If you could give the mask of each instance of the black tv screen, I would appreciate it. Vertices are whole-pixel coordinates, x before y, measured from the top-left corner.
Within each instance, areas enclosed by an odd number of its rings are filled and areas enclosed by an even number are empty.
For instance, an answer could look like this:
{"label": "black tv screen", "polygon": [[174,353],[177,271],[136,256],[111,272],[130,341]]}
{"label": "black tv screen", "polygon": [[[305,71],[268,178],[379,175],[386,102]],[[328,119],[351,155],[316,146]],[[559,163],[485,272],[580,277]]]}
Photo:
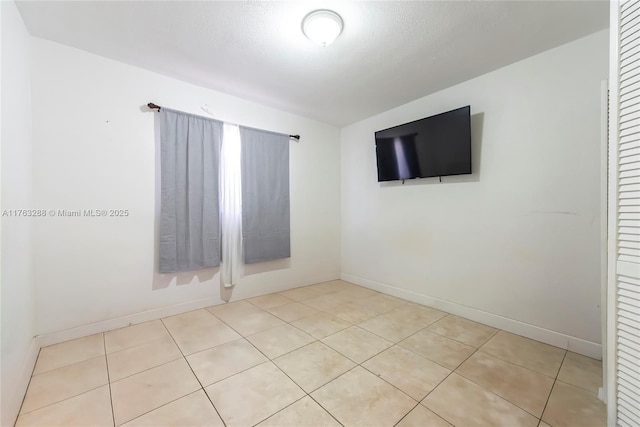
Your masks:
{"label": "black tv screen", "polygon": [[378,176],[378,182],[419,178],[467,174],[471,174],[471,141],[470,106],[465,106],[457,109],[387,129],[375,132],[376,149]]}

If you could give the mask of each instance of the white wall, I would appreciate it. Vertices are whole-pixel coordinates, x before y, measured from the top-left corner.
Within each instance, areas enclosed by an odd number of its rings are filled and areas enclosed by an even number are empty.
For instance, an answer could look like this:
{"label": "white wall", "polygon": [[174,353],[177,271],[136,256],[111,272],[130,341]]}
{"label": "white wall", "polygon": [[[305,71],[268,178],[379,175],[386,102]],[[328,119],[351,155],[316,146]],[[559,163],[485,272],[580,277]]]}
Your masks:
{"label": "white wall", "polygon": [[249,126],[287,133],[301,133],[300,143],[290,142],[292,257],[288,260],[254,266],[232,293],[232,300],[339,277],[340,245],[339,132],[337,128],[173,79],[55,43],[33,38],[34,197],[36,206],[51,209],[128,209],[131,216],[124,218],[48,217],[36,223],[34,240],[37,292],[37,334],[45,334],[179,304],[210,304],[220,302],[221,293],[218,268],[191,274],[159,275],[155,266],[156,194],[156,147],[153,112],[142,112],[140,107],[149,102],[206,116],[199,108],[205,103],[218,119]]}
{"label": "white wall", "polygon": [[[586,353],[597,352],[600,335],[600,135],[601,81],[607,78],[608,32],[602,31],[346,127],[341,132],[342,192],[342,275],[346,279],[420,301],[560,345],[572,345]],[[469,104],[472,110],[473,175],[411,181],[404,184],[377,184],[374,135],[376,131]]]}
{"label": "white wall", "polygon": [[[3,216],[1,220],[1,253],[2,265],[0,281],[1,285],[1,399],[1,425],[12,425],[19,409],[33,366],[34,358],[37,354],[37,348],[33,347],[34,321],[33,270],[31,248],[32,221],[28,218]],[[1,210],[32,208],[32,178],[31,91],[29,49],[29,36],[14,3],[3,0],[0,4],[1,26],[1,167]]]}

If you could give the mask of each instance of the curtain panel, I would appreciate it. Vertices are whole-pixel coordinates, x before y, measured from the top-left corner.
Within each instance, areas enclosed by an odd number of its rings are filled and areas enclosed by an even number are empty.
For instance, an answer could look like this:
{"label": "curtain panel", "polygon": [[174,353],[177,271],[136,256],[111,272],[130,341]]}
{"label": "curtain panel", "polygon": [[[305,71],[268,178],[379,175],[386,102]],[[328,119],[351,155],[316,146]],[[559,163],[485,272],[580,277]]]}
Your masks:
{"label": "curtain panel", "polygon": [[168,273],[214,267],[220,264],[219,178],[220,155],[223,123],[215,120],[163,108],[160,112],[161,164],[161,207],[159,231],[159,273]]}
{"label": "curtain panel", "polygon": [[248,264],[290,257],[290,208],[289,185],[289,136],[245,127],[240,127],[241,147],[242,211],[242,228],[244,263]]}

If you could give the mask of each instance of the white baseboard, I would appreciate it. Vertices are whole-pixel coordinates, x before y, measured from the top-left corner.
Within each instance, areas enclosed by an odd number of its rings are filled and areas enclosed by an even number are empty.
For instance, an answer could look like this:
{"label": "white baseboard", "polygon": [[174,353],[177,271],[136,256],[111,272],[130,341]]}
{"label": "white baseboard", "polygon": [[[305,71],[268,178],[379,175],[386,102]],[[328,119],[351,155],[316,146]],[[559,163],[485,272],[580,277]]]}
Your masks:
{"label": "white baseboard", "polygon": [[440,299],[417,293],[379,282],[347,274],[340,274],[343,280],[407,300],[431,307],[481,323],[548,344],[590,357],[598,360],[602,359],[602,348],[601,344],[596,343],[519,321]]}
{"label": "white baseboard", "polygon": [[3,408],[2,417],[0,420],[2,426],[13,426],[16,421],[33,372],[38,356],[40,348],[35,338],[32,339],[21,367],[20,376],[11,394],[2,396],[3,402]]}
{"label": "white baseboard", "polygon": [[116,329],[161,318],[224,303],[217,297],[215,298],[207,298],[155,309],[107,320],[97,322],[73,328],[51,333],[40,335],[35,338],[40,348],[66,341]]}
{"label": "white baseboard", "polygon": [[[601,345],[596,343],[483,311],[406,290],[382,283],[346,274],[335,273],[316,277],[297,284],[298,287],[333,280],[340,279],[410,301],[434,308],[494,327],[597,359],[601,359]],[[206,298],[184,303],[155,309],[85,325],[61,331],[37,336],[33,339],[23,364],[21,377],[15,394],[11,397],[15,400],[7,404],[10,414],[15,414],[12,419],[2,418],[2,425],[13,425],[16,420],[34,368],[36,363],[40,348],[66,341],[111,330],[207,307],[224,303],[218,298]]]}
{"label": "white baseboard", "polygon": [[[129,315],[97,322],[56,332],[36,336],[35,339],[39,348],[98,333],[105,332],[135,324],[146,322],[186,312],[224,303],[219,297],[211,297],[165,307],[163,307]],[[304,286],[327,281],[340,279],[340,275],[337,271],[329,274],[316,276],[305,280],[298,283],[283,287],[283,290]],[[242,298],[248,298],[261,295],[258,293],[254,295],[244,296]],[[274,292],[272,289],[269,293]]]}

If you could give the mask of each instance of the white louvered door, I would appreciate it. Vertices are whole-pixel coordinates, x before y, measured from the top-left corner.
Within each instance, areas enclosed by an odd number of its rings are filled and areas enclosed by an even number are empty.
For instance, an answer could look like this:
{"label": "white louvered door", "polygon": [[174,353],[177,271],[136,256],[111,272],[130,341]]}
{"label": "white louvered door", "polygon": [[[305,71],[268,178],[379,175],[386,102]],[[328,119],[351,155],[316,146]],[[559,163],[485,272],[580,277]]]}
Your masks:
{"label": "white louvered door", "polygon": [[610,221],[609,234],[611,255],[609,261],[610,276],[608,286],[612,288],[608,295],[615,300],[615,306],[610,305],[609,321],[614,324],[608,330],[614,332],[615,370],[615,397],[609,401],[609,424],[633,427],[640,426],[640,0],[612,2],[612,35],[613,58],[616,62],[616,75],[611,75],[612,91],[616,92],[612,100],[618,105],[612,113],[613,132],[610,141],[609,161],[610,199],[608,216]]}

